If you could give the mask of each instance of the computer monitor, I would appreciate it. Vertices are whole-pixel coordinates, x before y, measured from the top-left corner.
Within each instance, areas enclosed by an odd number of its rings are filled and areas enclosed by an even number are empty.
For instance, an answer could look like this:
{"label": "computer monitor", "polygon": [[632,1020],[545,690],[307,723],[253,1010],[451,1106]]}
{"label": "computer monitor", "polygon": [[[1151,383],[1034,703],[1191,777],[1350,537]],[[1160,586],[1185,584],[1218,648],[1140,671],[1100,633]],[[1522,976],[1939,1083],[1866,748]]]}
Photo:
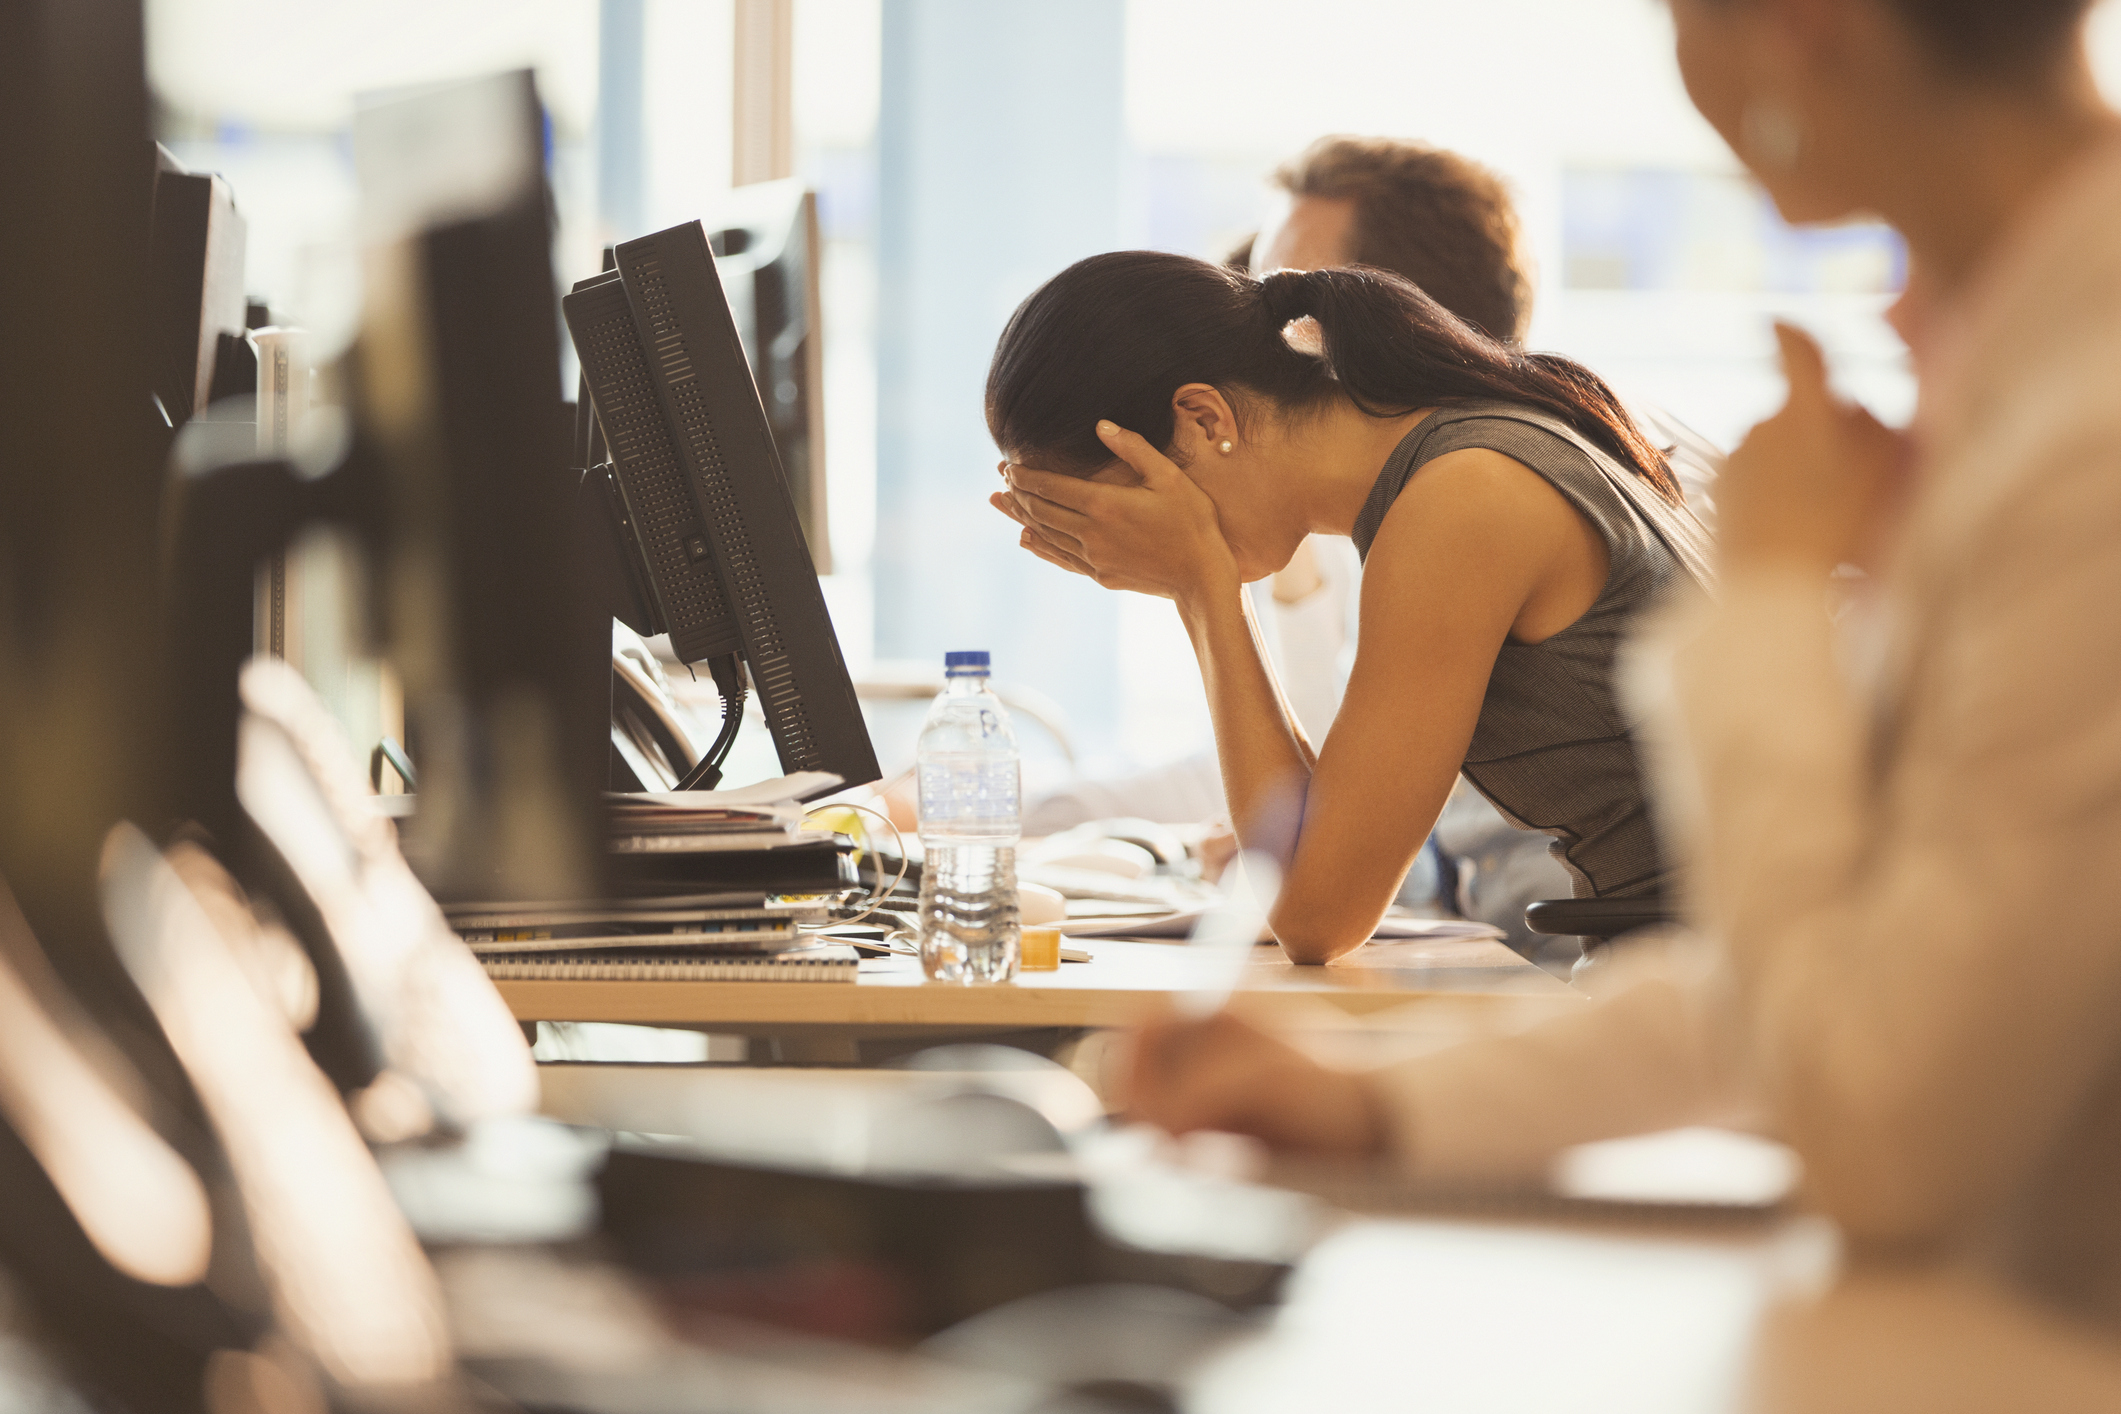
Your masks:
{"label": "computer monitor", "polygon": [[205,824],[251,887],[278,874],[236,801],[237,674],[254,647],[254,566],[311,524],[337,524],[355,534],[370,568],[381,639],[403,689],[410,754],[418,769],[421,808],[405,829],[428,886],[440,896],[546,899],[603,895],[602,795],[607,767],[609,628],[581,575],[574,475],[567,466],[541,109],[530,74],[523,72],[359,98],[353,128],[365,275],[360,335],[343,366],[349,439],[336,461],[320,441],[301,466],[229,445],[220,425],[200,419],[178,434],[166,507],[172,690],[167,710],[187,747],[177,765],[179,815]]}
{"label": "computer monitor", "polygon": [[215,174],[191,173],[163,146],[156,143],[151,225],[151,313],[153,348],[153,391],[170,426],[178,426],[205,409],[215,394],[217,362],[222,361],[224,341],[241,344],[248,312],[244,284],[247,229],[227,182]]}
{"label": "computer monitor", "polygon": [[789,491],[819,574],[832,573],[827,507],[820,290],[821,248],[815,194],[797,178],[734,187],[711,212],[710,244],[739,335],[743,340],[788,483]]}
{"label": "computer monitor", "polygon": [[358,97],[352,133],[365,245],[364,313],[351,374],[355,452],[379,469],[385,519],[382,581],[391,659],[403,683],[422,806],[407,835],[427,854],[430,887],[441,897],[587,897],[602,889],[601,808],[608,712],[609,622],[596,613],[582,575],[566,451],[542,107],[528,71]]}
{"label": "computer monitor", "polygon": [[[18,1127],[40,1101],[80,1110],[100,1097],[183,1116],[162,1133],[196,1174],[213,1176],[223,1164],[176,1062],[113,950],[99,910],[98,876],[108,832],[122,819],[158,825],[167,818],[180,740],[173,731],[158,649],[160,456],[167,436],[155,437],[148,407],[155,370],[148,251],[152,167],[140,0],[9,0],[0,14],[0,188],[10,200],[0,228],[0,417],[9,441],[0,461],[0,844],[0,877],[21,908],[0,918],[0,947],[26,982],[22,956],[35,950],[50,962],[49,995],[68,993],[99,1038],[79,1052],[99,1074],[89,1087],[68,1089],[65,1064],[46,1055],[11,1083],[10,1118],[0,1124],[0,1265],[34,1317],[39,1364],[52,1354],[94,1407],[157,1408],[195,1401],[213,1348],[247,1349],[270,1328],[237,1264],[235,1227],[215,1214],[215,1287],[145,1283],[111,1265]],[[92,1123],[46,1130],[93,1165],[116,1163],[132,1178],[143,1169],[105,1150]],[[17,1006],[5,1024],[16,1042],[37,1045]],[[27,1371],[24,1390],[60,1385],[60,1377]],[[137,1082],[111,1084],[127,1068]]]}
{"label": "computer monitor", "polygon": [[[784,770],[832,771],[850,785],[873,782],[881,773],[833,628],[765,411],[703,225],[695,221],[616,246],[614,269],[578,284],[562,303],[625,513],[661,621],[680,660],[729,667],[738,655],[747,666]],[[728,709],[732,673],[717,671]],[[728,730],[716,748],[726,754]]]}

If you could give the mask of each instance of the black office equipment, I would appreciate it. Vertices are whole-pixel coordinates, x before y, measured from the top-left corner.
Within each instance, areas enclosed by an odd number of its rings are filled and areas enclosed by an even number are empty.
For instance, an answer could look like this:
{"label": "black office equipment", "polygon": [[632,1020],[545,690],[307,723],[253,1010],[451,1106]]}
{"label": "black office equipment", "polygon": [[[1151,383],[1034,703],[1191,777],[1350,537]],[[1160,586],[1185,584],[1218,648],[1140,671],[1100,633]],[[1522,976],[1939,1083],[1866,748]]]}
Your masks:
{"label": "black office equipment", "polygon": [[150,416],[151,336],[147,247],[151,178],[139,5],[121,0],[37,0],[0,7],[0,117],[13,137],[0,147],[0,189],[12,194],[0,233],[0,418],[10,432],[0,471],[0,797],[0,868],[68,983],[95,993],[95,975],[126,990],[95,907],[95,870],[104,832],[119,818],[158,821],[167,809],[171,750],[156,648],[158,448]]}
{"label": "black office equipment", "polygon": [[156,143],[152,206],[150,307],[154,334],[154,391],[172,427],[203,411],[214,397],[253,391],[235,368],[221,366],[230,355],[240,362],[241,354],[223,347],[224,336],[240,346],[247,317],[244,277],[247,230],[227,183],[217,175],[188,172],[166,149]]}
{"label": "black office equipment", "polygon": [[284,461],[250,460],[206,446],[213,424],[201,424],[182,439],[169,503],[177,717],[187,743],[182,809],[233,847],[247,829],[233,799],[237,670],[252,648],[252,566],[309,523],[332,520],[357,530],[375,574],[381,634],[403,679],[424,808],[409,828],[436,891],[483,897],[601,893],[599,793],[604,783],[609,636],[581,581],[564,442],[539,103],[527,72],[364,100],[353,125],[369,261],[364,321],[349,375],[353,437],[341,463],[296,474]]}
{"label": "black office equipment", "polygon": [[710,244],[739,335],[743,339],[799,521],[819,574],[832,573],[827,503],[820,288],[821,243],[815,195],[799,178],[737,186],[715,203]]}
{"label": "black office equipment", "polygon": [[693,475],[664,420],[652,373],[618,276],[615,272],[578,284],[563,305],[597,412],[596,423],[609,447],[611,485],[618,495],[621,521],[638,546],[647,571],[654,621],[646,630],[668,633],[677,658],[690,664],[741,651],[741,641],[712,560],[712,551],[690,483]]}
{"label": "black office equipment", "polygon": [[[98,902],[97,871],[107,832],[123,818],[161,828],[168,814],[173,743],[157,644],[159,447],[150,401],[155,354],[149,311],[150,153],[141,0],[10,0],[0,12],[0,186],[10,197],[0,230],[0,417],[9,434],[0,463],[0,849],[0,873],[20,904],[21,918],[0,921],[0,946],[47,955],[54,979],[137,1076],[136,1096],[153,1096],[151,1120],[208,1185],[218,1182],[220,1155],[185,1079],[110,945]],[[214,1348],[249,1349],[265,1323],[202,1285],[161,1286],[124,1274],[105,1261],[31,1149],[8,1123],[0,1126],[0,1259],[13,1301],[96,1407],[202,1409],[204,1364]],[[239,1222],[215,1223],[217,1292],[246,1294]]]}
{"label": "black office equipment", "polygon": [[[768,1140],[750,1155],[725,1142],[621,1140],[597,1177],[603,1230],[619,1257],[653,1280],[668,1309],[680,1316],[727,1316],[885,1344],[905,1344],[1024,1297],[1073,1288],[1110,1303],[1119,1284],[1187,1289],[1231,1311],[1250,1311],[1277,1299],[1290,1270],[1278,1257],[1202,1252],[1177,1232],[1168,1247],[1136,1247],[1105,1229],[1083,1181],[1035,1166],[1065,1150],[1035,1147],[1041,1119],[1029,1106],[1000,1094],[970,1089],[870,1102],[895,1107],[883,1122],[925,1149],[918,1162],[881,1163],[866,1153],[829,1166],[777,1152]],[[741,1118],[726,1129],[743,1135]]]}
{"label": "black office equipment", "polygon": [[[355,531],[377,587],[377,626],[402,677],[422,808],[405,826],[407,852],[437,895],[495,899],[604,897],[601,813],[609,633],[576,575],[572,488],[565,465],[539,107],[529,74],[515,73],[365,103],[354,126],[370,272],[361,336],[349,371],[352,435],[338,460],[302,468],[214,444],[231,425],[199,420],[180,434],[167,505],[172,694],[163,707],[181,734],[177,811],[201,825],[251,894],[268,898],[326,979],[349,971],[340,950],[365,944],[334,926],[277,839],[236,796],[238,674],[253,648],[254,566],[309,524],[332,522]],[[376,1018],[350,988],[326,988],[319,1022],[306,1036],[317,1062],[344,1091],[362,1089],[377,1075]]]}
{"label": "black office equipment", "polygon": [[353,148],[375,254],[355,368],[357,436],[377,452],[388,519],[384,536],[390,654],[404,681],[423,806],[413,828],[450,861],[429,884],[446,897],[596,895],[608,721],[609,623],[593,609],[584,583],[566,453],[541,104],[528,71],[360,101]]}
{"label": "black office equipment", "polygon": [[1580,936],[1593,943],[1605,943],[1633,932],[1677,922],[1679,916],[1664,896],[1654,896],[1600,899],[1557,899],[1536,901],[1527,905],[1524,914],[1528,928],[1536,934],[1551,936]]}
{"label": "black office equipment", "polygon": [[732,654],[741,652],[785,771],[829,770],[851,785],[873,781],[881,774],[830,620],[774,442],[703,228],[696,221],[617,246],[616,269],[579,284],[562,302],[603,439],[608,444],[623,526],[645,568],[656,620],[683,661],[709,660],[724,691],[726,729],[702,766],[713,770],[737,723],[729,709]]}
{"label": "black office equipment", "polygon": [[627,897],[638,898],[743,890],[772,895],[830,894],[861,886],[849,855],[835,839],[809,839],[775,849],[696,853],[630,853],[614,855],[610,863],[614,886]]}
{"label": "black office equipment", "polygon": [[204,407],[230,399],[255,399],[258,373],[258,352],[246,333],[223,330],[217,334],[211,379]]}

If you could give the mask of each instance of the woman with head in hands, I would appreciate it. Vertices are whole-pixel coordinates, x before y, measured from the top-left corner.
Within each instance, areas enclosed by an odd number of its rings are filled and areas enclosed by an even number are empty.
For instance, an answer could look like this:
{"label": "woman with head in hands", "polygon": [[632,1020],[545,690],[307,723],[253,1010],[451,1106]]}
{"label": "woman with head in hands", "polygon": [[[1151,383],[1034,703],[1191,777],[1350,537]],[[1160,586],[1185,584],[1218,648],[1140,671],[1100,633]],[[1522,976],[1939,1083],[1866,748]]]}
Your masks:
{"label": "woman with head in hands", "polygon": [[[1179,256],[1132,251],[1089,258],[1052,279],[1015,312],[991,362],[985,407],[1009,484],[992,502],[1020,523],[1026,549],[1104,585],[1172,598],[1192,640],[1209,698],[1226,796],[1241,845],[1276,855],[1284,878],[1271,925],[1292,960],[1325,963],[1368,940],[1461,771],[1517,825],[1548,832],[1581,897],[1654,897],[1667,872],[1645,803],[1630,723],[1613,695],[1614,650],[1638,614],[1671,587],[1704,576],[1706,533],[1685,508],[1669,468],[1601,379],[1560,356],[1524,353],[1460,321],[1403,278],[1367,268],[1251,275]],[[1307,741],[1259,648],[1241,585],[1278,571],[1312,532],[1351,536],[1365,557],[1359,648],[1339,714],[1322,745]]]}

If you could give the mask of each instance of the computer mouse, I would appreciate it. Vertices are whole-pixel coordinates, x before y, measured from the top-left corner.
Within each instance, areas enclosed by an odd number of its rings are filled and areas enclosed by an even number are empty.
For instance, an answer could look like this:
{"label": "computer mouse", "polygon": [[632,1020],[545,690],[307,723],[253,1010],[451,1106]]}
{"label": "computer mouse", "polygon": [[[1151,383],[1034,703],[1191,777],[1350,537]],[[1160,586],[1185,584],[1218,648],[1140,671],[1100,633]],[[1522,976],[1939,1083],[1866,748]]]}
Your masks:
{"label": "computer mouse", "polygon": [[1020,882],[1018,888],[1019,919],[1023,925],[1047,925],[1063,921],[1066,917],[1066,905],[1063,896],[1054,889],[1034,883]]}

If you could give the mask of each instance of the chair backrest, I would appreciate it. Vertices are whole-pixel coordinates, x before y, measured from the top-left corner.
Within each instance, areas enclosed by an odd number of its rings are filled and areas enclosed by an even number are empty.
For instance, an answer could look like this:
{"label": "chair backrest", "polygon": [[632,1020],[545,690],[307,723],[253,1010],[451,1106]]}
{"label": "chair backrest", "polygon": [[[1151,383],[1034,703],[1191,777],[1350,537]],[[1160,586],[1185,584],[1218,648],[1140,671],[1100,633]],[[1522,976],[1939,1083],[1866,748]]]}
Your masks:
{"label": "chair backrest", "polygon": [[1546,935],[1579,936],[1602,940],[1673,921],[1676,916],[1661,895],[1636,898],[1596,899],[1553,899],[1534,902],[1525,908],[1526,925],[1535,933]]}

